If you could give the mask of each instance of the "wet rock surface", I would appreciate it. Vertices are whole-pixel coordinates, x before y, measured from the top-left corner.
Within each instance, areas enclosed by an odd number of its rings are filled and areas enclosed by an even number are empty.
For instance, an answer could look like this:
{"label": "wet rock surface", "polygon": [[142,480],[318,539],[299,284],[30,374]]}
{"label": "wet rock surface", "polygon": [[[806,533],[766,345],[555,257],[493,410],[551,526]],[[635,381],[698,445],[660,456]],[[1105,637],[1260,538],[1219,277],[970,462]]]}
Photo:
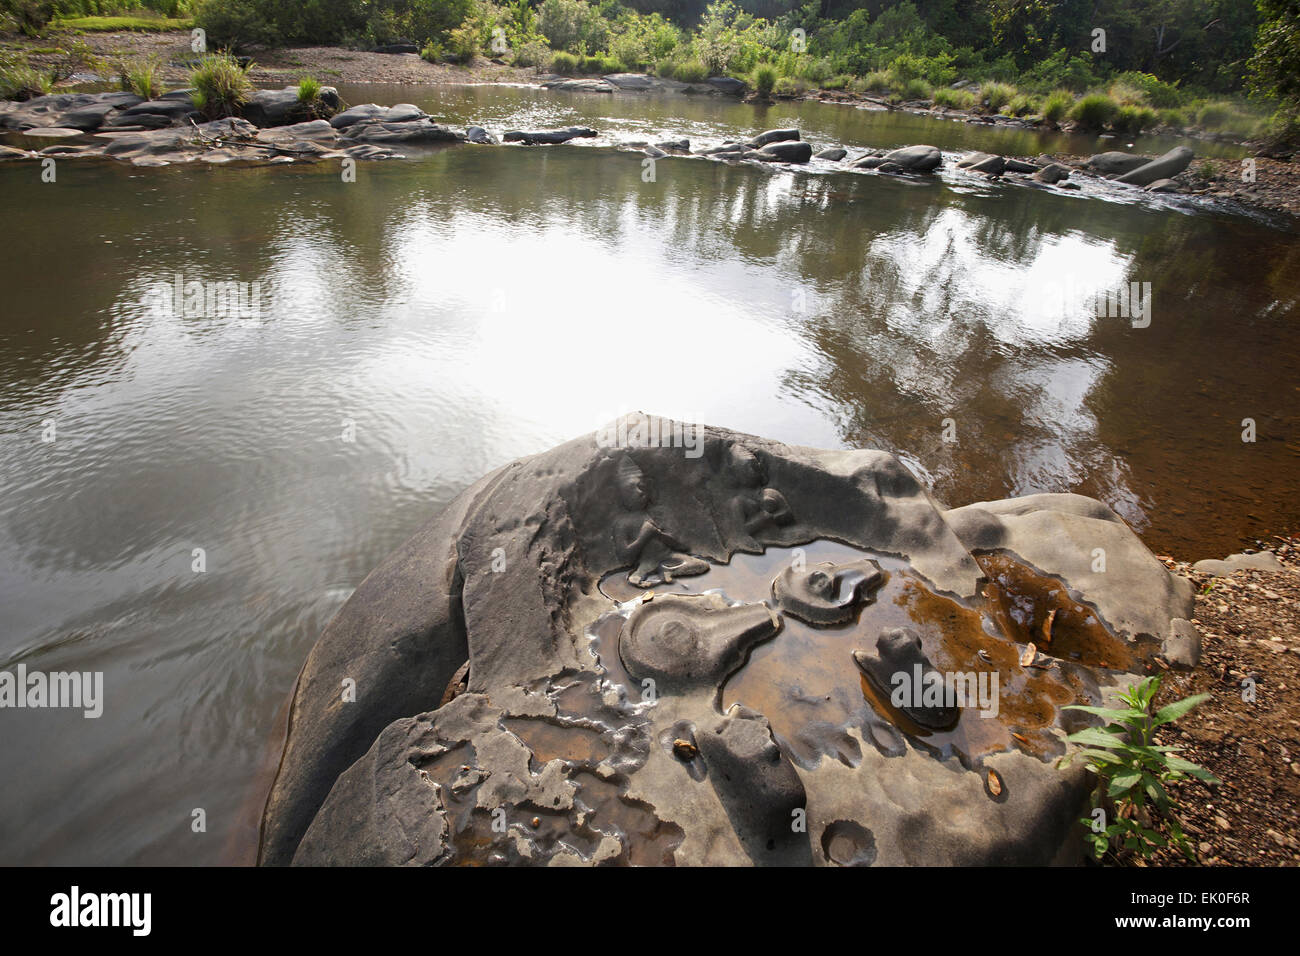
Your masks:
{"label": "wet rock surface", "polygon": [[[303,669],[292,706],[290,735],[264,815],[260,860],[265,864],[812,865],[1047,863],[1077,860],[1076,821],[1091,783],[1082,769],[1052,766],[1081,717],[1063,718],[1061,708],[1133,681],[1191,617],[1191,596],[1103,504],[1074,496],[1042,496],[941,510],[900,462],[884,452],[796,449],[757,437],[631,415],[614,426],[495,471],[476,482],[367,578],[321,636]],[[958,675],[983,690],[969,699],[900,696],[900,673],[930,685]],[[1105,550],[1109,571],[1096,571],[1097,548]]]}

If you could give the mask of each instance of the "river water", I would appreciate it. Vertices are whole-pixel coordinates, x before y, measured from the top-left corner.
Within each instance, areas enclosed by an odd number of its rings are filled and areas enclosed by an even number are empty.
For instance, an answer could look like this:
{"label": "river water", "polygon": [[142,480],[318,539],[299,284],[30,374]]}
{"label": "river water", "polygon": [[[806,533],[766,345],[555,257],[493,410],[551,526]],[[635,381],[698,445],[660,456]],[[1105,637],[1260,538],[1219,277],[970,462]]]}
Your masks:
{"label": "river water", "polygon": [[[700,143],[796,124],[818,145],[895,146],[919,142],[1020,154],[1126,146],[817,104],[757,108],[718,98],[565,96],[511,87],[426,89],[344,88],[348,101],[414,102],[455,126],[476,121],[494,130],[584,124],[602,131],[596,142],[557,148],[453,147],[408,162],[360,163],[353,183],[335,166],[139,169],[65,161],[51,184],[31,165],[0,166],[4,292],[0,346],[0,669],[104,671],[103,717],[56,710],[1,710],[0,862],[201,864],[236,859],[249,834],[240,824],[284,700],[317,633],[365,574],[419,525],[485,470],[591,430],[628,409],[709,422],[809,446],[889,448],[950,504],[1041,491],[1076,491],[1105,499],[1157,550],[1190,559],[1221,555],[1261,536],[1296,529],[1300,265],[1294,225],[1172,199],[1093,189],[1075,195],[978,180],[950,169],[927,181],[872,175],[818,175],[689,160],[661,160],[647,183],[641,154],[608,148],[621,140],[689,137]],[[258,316],[190,319],[159,309],[156,288],[187,280],[258,283]],[[1095,316],[1091,297],[1130,282],[1151,282],[1151,324]],[[1243,419],[1255,421],[1256,442],[1242,442]]]}

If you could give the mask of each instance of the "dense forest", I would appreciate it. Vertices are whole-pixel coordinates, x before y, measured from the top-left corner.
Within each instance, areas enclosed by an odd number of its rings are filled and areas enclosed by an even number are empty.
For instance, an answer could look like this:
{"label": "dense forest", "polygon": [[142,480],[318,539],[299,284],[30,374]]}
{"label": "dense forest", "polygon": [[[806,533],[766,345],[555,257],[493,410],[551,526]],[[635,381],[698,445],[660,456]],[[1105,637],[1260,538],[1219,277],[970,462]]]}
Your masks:
{"label": "dense forest", "polygon": [[1014,115],[1085,118],[1080,105],[1090,94],[1106,100],[1096,104],[1102,124],[1127,112],[1127,123],[1140,129],[1161,122],[1231,123],[1228,103],[1252,97],[1256,110],[1293,112],[1300,92],[1300,0],[927,0],[562,0],[11,0],[0,0],[9,28],[32,31],[80,17],[141,11],[203,28],[212,43],[240,52],[284,44],[342,44],[365,48],[399,42],[417,45],[428,59],[465,62],[478,54],[563,73],[605,73],[638,69],[687,80],[722,74],[742,77],[764,92],[792,94],[811,88],[877,91],[901,100],[927,99],[956,108],[984,107]]}

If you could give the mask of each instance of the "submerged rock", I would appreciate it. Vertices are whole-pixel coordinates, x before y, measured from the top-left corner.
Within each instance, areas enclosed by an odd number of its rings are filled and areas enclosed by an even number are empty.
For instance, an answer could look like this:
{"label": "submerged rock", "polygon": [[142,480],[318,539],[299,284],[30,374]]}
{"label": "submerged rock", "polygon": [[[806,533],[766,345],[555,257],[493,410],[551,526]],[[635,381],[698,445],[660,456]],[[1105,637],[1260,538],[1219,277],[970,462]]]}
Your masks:
{"label": "submerged rock", "polygon": [[822,150],[814,154],[813,158],[820,159],[832,162],[838,162],[844,159],[847,154],[847,150],[837,147]]}
{"label": "submerged rock", "polygon": [[[1066,703],[1093,702],[1139,678],[1145,662],[1162,649],[1184,664],[1194,661],[1191,584],[1173,576],[1102,503],[1074,495],[1039,495],[943,511],[899,460],[883,452],[802,449],[743,434],[632,414],[604,429],[484,475],[369,575],[327,627],[303,667],[291,707],[289,737],[264,816],[260,860],[266,864],[994,864],[1075,862],[1079,820],[1093,783],[1081,766],[1056,769]],[[990,716],[981,716],[986,700],[879,700],[903,672],[1004,680]],[[829,546],[845,556],[805,566],[803,553]]]}

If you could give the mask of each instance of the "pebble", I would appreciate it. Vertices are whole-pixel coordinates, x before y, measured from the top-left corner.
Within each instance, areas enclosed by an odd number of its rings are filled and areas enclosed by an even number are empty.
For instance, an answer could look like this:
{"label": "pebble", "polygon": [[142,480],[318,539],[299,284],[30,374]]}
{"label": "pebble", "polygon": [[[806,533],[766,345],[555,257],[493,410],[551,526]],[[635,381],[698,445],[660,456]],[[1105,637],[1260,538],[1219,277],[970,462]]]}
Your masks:
{"label": "pebble", "polygon": [[1227,831],[1231,829],[1231,826],[1228,820],[1221,816],[1215,816],[1215,823],[1223,830]]}

